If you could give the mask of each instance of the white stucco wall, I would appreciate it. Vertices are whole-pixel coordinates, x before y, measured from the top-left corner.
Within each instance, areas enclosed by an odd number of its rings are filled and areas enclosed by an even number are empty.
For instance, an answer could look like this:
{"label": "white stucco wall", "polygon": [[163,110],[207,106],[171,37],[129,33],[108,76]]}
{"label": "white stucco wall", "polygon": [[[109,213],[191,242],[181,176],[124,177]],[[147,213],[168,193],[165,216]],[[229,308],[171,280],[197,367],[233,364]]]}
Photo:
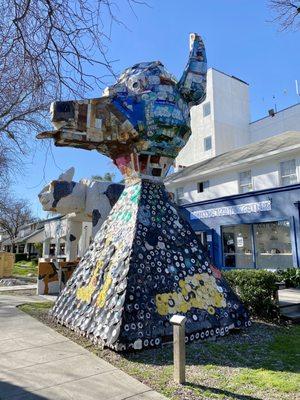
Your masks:
{"label": "white stucco wall", "polygon": [[300,131],[300,104],[295,105],[290,107],[275,114],[274,117],[267,117],[251,123],[249,126],[250,136],[250,141],[251,143],[259,141],[278,134],[283,133],[287,131]]}
{"label": "white stucco wall", "polygon": [[[251,170],[252,178],[253,190],[261,190],[280,186],[280,162],[295,159],[296,163],[298,182],[300,182],[300,153],[298,149],[297,152],[292,151],[278,155],[265,161],[249,163],[245,166],[240,166],[222,173],[222,171],[190,180],[187,177],[184,182],[167,184],[166,186],[168,191],[175,193],[177,187],[183,187],[184,191],[184,196],[180,204],[185,204],[238,194],[239,192],[239,172]],[[205,180],[209,180],[209,188],[200,193],[197,192],[197,183]]]}
{"label": "white stucco wall", "polygon": [[250,120],[249,105],[249,86],[245,83],[237,79],[215,70],[212,71],[213,80],[214,125],[215,143],[215,154],[217,155],[245,145],[249,143],[249,129],[248,129]]}
{"label": "white stucco wall", "polygon": [[[249,143],[249,124],[250,120],[249,107],[249,88],[247,84],[235,78],[213,69],[209,69],[207,75],[207,93],[205,101],[201,104],[191,109],[191,122],[192,134],[186,145],[181,151],[176,159],[176,166],[182,165],[188,166],[201,161]],[[208,136],[212,136],[212,149],[208,151],[204,151],[204,138]],[[210,101],[211,114],[207,116],[203,116],[203,106]]]}
{"label": "white stucco wall", "polygon": [[[212,144],[212,150],[204,152],[203,139],[206,136],[212,135],[212,140],[214,140],[214,130],[213,117],[214,113],[213,104],[213,90],[212,69],[209,69],[207,75],[207,92],[205,101],[198,106],[192,107],[191,112],[191,125],[192,133],[185,147],[181,151],[176,159],[176,166],[180,165],[187,166],[208,158],[215,156],[214,149],[214,141]],[[203,104],[210,102],[211,110],[211,114],[205,117],[203,115]]]}
{"label": "white stucco wall", "polygon": [[253,190],[261,190],[274,187],[279,186],[279,162],[274,161],[272,162],[262,163],[252,166],[251,168],[253,184]]}

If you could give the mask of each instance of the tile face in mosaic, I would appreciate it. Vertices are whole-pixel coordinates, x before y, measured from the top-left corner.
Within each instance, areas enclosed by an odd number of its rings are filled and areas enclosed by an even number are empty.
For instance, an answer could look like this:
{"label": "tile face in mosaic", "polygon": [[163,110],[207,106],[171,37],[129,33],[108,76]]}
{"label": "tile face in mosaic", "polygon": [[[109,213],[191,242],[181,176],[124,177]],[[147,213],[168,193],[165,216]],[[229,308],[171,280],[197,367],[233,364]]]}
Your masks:
{"label": "tile face in mosaic", "polygon": [[190,107],[205,99],[206,79],[206,58],[203,42],[198,35],[192,33],[189,59],[185,70],[179,82],[167,72],[160,62],[140,63],[128,68],[100,99],[84,100],[76,102],[54,103],[52,112],[55,131],[41,134],[41,138],[53,138],[56,145],[95,149],[111,157],[124,176],[126,184],[125,189],[95,237],[94,241],[84,256],[53,307],[52,316],[59,322],[103,345],[111,347],[118,351],[135,350],[158,346],[172,337],[171,317],[176,313],[186,316],[186,341],[190,341],[225,335],[231,328],[249,326],[248,312],[206,255],[201,244],[187,221],[180,216],[179,211],[165,190],[162,180],[173,160],[190,136]]}

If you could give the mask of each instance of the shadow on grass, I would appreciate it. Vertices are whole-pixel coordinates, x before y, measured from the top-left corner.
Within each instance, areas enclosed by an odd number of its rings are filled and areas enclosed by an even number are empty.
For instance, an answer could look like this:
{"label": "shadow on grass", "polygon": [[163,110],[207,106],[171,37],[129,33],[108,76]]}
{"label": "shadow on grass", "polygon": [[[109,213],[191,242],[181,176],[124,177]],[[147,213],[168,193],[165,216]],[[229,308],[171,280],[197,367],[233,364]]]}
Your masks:
{"label": "shadow on grass", "polygon": [[[250,330],[241,331],[239,334],[230,334],[226,337],[220,338],[214,342],[210,341],[194,342],[186,346],[186,365],[191,366],[203,366],[207,365],[239,368],[264,369],[276,371],[297,372],[299,367],[296,350],[300,345],[300,326],[289,328],[276,326],[260,322],[256,322]],[[134,353],[122,354],[123,357],[132,362],[143,363],[160,366],[165,366],[173,364],[173,352],[172,343],[160,349],[152,349]]]}
{"label": "shadow on grass", "polygon": [[225,398],[230,398],[238,400],[263,400],[260,398],[247,395],[244,395],[236,393],[226,390],[206,386],[193,383],[189,382],[185,382],[184,386],[193,389],[199,389],[205,392],[210,392],[214,394],[219,395],[228,396]]}

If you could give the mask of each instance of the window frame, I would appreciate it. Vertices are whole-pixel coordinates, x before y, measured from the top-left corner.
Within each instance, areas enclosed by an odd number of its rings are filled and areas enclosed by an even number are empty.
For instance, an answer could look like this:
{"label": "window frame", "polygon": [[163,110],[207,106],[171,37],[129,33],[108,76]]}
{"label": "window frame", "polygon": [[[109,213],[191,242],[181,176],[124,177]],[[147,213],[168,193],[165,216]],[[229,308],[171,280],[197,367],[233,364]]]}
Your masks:
{"label": "window frame", "polygon": [[[202,107],[203,113],[203,118],[205,118],[211,115],[211,103],[212,102],[208,101],[204,103]],[[206,108],[209,108],[209,113],[206,114],[205,111]]]}
{"label": "window frame", "polygon": [[[176,201],[183,199],[184,199],[184,187],[182,186],[175,188],[175,195]],[[182,196],[179,196],[178,191],[179,193],[179,189],[182,189]]]}
{"label": "window frame", "polygon": [[[282,186],[287,186],[299,183],[298,169],[297,160],[296,158],[291,158],[293,159],[285,159],[279,162],[279,166],[278,170],[279,176],[279,185]],[[282,165],[285,163],[289,162],[293,161],[294,161],[295,165],[295,173],[288,175],[283,175],[282,172]],[[285,184],[283,183],[283,179],[286,178],[293,176],[293,174],[296,178],[296,182],[294,183]]]}
{"label": "window frame", "polygon": [[265,221],[242,222],[239,224],[232,223],[234,224],[220,225],[221,242],[221,246],[222,266],[224,270],[228,270],[233,269],[229,267],[225,267],[225,256],[224,258],[225,249],[223,241],[223,229],[227,227],[234,227],[238,225],[249,225],[251,228],[251,233],[253,257],[253,268],[248,269],[263,269],[258,266],[258,256],[257,245],[254,234],[255,225],[285,222],[289,222],[289,226],[290,230],[288,238],[289,238],[291,246],[292,259],[293,267],[297,265],[295,244],[293,238],[295,233],[295,229],[292,218],[278,218],[274,217]]}
{"label": "window frame", "polygon": [[[212,135],[209,135],[203,138],[203,144],[204,152],[208,152],[208,151],[212,150]],[[210,139],[210,148],[206,149],[206,148],[205,144],[207,139]]]}
{"label": "window frame", "polygon": [[[240,194],[252,192],[254,189],[252,173],[252,171],[251,169],[249,170],[240,171],[238,174],[238,190]],[[246,173],[250,172],[250,182],[247,184],[241,184],[241,175]],[[252,187],[248,189],[250,190],[244,191],[242,189],[248,186],[250,186]]]}

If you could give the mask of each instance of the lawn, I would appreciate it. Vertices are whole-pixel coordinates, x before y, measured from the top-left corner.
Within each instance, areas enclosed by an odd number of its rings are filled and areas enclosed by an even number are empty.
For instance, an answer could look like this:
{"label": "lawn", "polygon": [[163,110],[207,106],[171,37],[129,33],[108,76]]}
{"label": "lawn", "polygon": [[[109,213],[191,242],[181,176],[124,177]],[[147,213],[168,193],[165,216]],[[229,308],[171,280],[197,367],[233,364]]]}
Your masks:
{"label": "lawn", "polygon": [[29,275],[27,274],[32,274],[33,277],[36,277],[38,273],[38,269],[37,262],[35,261],[20,261],[16,263],[15,262],[13,269],[13,276],[16,277],[26,277]]}
{"label": "lawn", "polygon": [[187,381],[186,385],[176,385],[172,379],[172,348],[169,344],[163,348],[127,354],[119,354],[107,349],[102,350],[93,345],[86,339],[78,336],[66,328],[55,324],[48,319],[47,313],[53,303],[49,302],[22,305],[21,309],[40,320],[99,356],[163,394],[170,399],[179,400],[213,399],[234,400],[296,400],[300,390],[300,378],[299,374],[300,360],[300,326],[278,326],[262,322],[254,322],[251,328],[246,331],[233,334],[213,342],[197,342],[187,345],[187,367],[186,371]]}

